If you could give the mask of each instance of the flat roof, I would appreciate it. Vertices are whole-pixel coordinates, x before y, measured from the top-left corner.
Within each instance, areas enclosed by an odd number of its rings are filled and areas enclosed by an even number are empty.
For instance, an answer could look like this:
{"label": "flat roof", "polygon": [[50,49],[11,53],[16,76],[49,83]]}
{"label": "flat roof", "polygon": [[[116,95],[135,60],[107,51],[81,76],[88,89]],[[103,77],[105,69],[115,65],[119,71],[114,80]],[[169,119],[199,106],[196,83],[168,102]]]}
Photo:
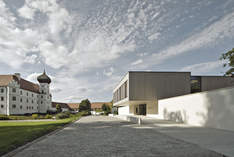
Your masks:
{"label": "flat roof", "polygon": [[141,73],[190,73],[192,72],[184,71],[128,71],[128,73],[134,72]]}

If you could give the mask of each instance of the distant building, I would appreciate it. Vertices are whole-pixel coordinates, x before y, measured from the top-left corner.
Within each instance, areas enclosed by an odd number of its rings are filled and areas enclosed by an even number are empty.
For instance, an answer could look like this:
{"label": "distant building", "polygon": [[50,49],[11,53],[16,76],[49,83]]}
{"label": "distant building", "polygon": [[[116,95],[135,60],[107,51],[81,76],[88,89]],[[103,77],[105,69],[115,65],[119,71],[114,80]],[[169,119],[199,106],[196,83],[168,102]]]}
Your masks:
{"label": "distant building", "polygon": [[56,105],[60,105],[62,110],[62,112],[67,111],[71,111],[74,109],[70,108],[70,106],[66,103],[56,102],[52,102],[52,111],[56,111]]}
{"label": "distant building", "polygon": [[158,100],[167,98],[189,94],[191,93],[207,91],[227,87],[234,86],[234,77],[224,76],[191,76],[191,72],[156,72],[134,71],[129,71],[123,78],[113,91],[113,106],[118,108],[118,113],[121,115],[146,115],[153,116],[158,114]]}
{"label": "distant building", "polygon": [[[64,110],[79,111],[79,105],[80,103],[59,103],[60,104],[61,104],[61,105]],[[102,108],[102,106],[103,104],[110,105],[112,104],[109,102],[94,102],[92,103],[91,104],[91,110],[93,111],[97,110],[101,110]],[[56,102],[53,102],[52,104],[54,112],[56,109],[56,104],[59,104]]]}
{"label": "distant building", "polygon": [[13,75],[0,75],[0,114],[9,115],[27,114],[38,113],[47,113],[47,111],[51,109],[51,104],[52,96],[50,93],[50,87],[51,79],[47,75],[45,71],[41,75],[37,77],[39,84],[36,84],[28,81],[22,78],[21,77],[19,73],[17,73]]}

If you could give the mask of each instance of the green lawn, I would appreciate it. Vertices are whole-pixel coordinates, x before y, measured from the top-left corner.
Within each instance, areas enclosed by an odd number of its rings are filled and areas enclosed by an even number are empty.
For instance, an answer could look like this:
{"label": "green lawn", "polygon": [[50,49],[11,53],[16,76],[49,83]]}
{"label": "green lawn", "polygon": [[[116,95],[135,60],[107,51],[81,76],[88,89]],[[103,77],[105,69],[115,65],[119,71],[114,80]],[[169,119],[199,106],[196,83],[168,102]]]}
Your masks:
{"label": "green lawn", "polygon": [[0,121],[0,156],[22,145],[50,132],[62,127],[66,124],[67,124],[76,120],[82,116],[82,113],[75,115],[70,118],[61,120],[50,121],[34,122],[8,122]]}

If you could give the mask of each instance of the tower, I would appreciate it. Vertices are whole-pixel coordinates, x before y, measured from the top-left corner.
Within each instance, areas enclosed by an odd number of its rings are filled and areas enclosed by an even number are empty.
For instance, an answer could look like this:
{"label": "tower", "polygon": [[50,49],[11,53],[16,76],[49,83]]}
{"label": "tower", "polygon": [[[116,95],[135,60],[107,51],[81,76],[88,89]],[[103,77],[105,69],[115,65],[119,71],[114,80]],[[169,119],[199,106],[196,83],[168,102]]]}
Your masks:
{"label": "tower", "polygon": [[41,113],[47,113],[48,109],[49,110],[51,106],[51,102],[50,85],[51,81],[50,77],[46,74],[45,69],[42,75],[41,73],[41,75],[37,77],[37,79],[40,84],[40,86],[38,98],[38,112]]}

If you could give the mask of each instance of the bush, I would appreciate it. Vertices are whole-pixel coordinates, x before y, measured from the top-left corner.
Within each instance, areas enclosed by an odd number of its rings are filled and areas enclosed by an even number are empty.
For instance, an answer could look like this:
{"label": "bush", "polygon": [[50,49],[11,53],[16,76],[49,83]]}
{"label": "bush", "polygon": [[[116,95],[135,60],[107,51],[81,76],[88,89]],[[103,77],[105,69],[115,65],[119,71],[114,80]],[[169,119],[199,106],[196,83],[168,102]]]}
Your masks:
{"label": "bush", "polygon": [[68,111],[66,111],[64,112],[63,113],[69,116],[72,114]]}
{"label": "bush", "polygon": [[0,115],[0,120],[10,120],[8,116],[4,115]]}
{"label": "bush", "polygon": [[52,119],[52,115],[47,114],[47,116],[46,114],[44,118],[47,119]]}
{"label": "bush", "polygon": [[32,114],[32,118],[35,119],[39,119],[39,115],[37,114]]}
{"label": "bush", "polygon": [[70,117],[70,115],[64,113],[60,113],[56,115],[56,119],[65,119]]}

